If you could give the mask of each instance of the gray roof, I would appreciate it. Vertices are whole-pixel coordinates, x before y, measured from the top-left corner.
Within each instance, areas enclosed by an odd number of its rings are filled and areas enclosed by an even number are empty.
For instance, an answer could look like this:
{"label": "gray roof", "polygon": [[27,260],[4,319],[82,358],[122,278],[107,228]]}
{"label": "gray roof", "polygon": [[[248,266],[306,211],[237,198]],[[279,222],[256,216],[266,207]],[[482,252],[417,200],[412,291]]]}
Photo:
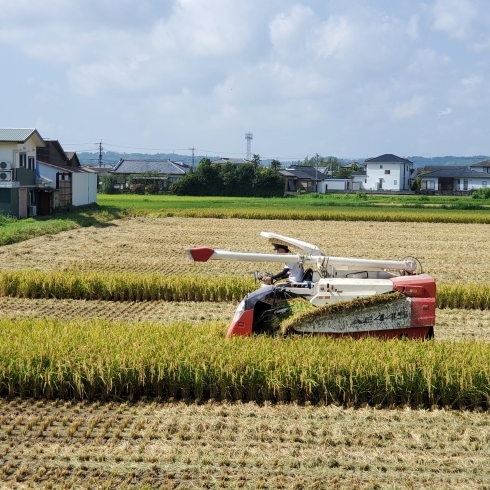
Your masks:
{"label": "gray roof", "polygon": [[[295,165],[279,171],[281,175],[289,177],[295,177],[302,180],[317,180],[317,174],[316,167]],[[318,174],[318,180],[322,180],[325,178],[325,174],[323,174],[319,169]]]}
{"label": "gray roof", "polygon": [[422,180],[436,177],[439,178],[452,178],[456,179],[465,178],[469,178],[490,179],[490,175],[486,174],[485,172],[481,172],[473,170],[469,167],[458,167],[454,168],[445,168],[428,173],[422,176]]}
{"label": "gray roof", "polygon": [[7,142],[24,143],[34,134],[40,139],[41,145],[36,146],[44,146],[44,142],[42,138],[35,128],[0,128],[0,142]]}
{"label": "gray roof", "polygon": [[141,160],[129,160],[121,159],[110,172],[112,173],[127,174],[141,174],[147,172],[156,172],[163,175],[183,175],[187,174],[190,168],[189,166],[179,162],[173,162],[169,160],[153,160],[149,159]]}
{"label": "gray roof", "polygon": [[211,162],[211,163],[216,164],[222,164],[231,163],[235,165],[250,164],[251,162],[245,159],[241,158],[219,158],[219,159],[212,161]]}
{"label": "gray roof", "polygon": [[363,164],[372,163],[402,163],[406,164],[406,163],[410,164],[414,163],[409,160],[401,157],[399,157],[393,154],[384,154],[382,155],[377,157],[366,159]]}
{"label": "gray roof", "polygon": [[490,167],[490,159],[487,159],[470,165],[470,167]]}

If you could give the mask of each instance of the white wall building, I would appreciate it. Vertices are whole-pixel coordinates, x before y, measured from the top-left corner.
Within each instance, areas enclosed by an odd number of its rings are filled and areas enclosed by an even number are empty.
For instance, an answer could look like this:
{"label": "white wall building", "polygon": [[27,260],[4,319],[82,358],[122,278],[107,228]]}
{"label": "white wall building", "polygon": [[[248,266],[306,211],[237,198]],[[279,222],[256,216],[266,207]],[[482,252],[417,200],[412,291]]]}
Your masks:
{"label": "white wall building", "polygon": [[48,186],[59,190],[61,194],[66,192],[66,201],[63,200],[63,196],[59,196],[61,205],[70,204],[74,206],[80,206],[95,203],[97,198],[97,174],[86,170],[80,167],[76,168],[54,165],[37,161],[38,171],[41,176],[50,182]]}
{"label": "white wall building", "polygon": [[467,167],[443,169],[425,174],[421,177],[421,190],[427,191],[448,192],[469,192],[473,190],[477,190],[483,188],[490,187],[490,173],[474,170]]}
{"label": "white wall building", "polygon": [[395,191],[399,191],[410,190],[410,175],[413,163],[410,161],[392,154],[385,154],[378,157],[368,159],[364,161],[366,173],[365,182],[361,184],[363,190],[382,191],[382,190]]}

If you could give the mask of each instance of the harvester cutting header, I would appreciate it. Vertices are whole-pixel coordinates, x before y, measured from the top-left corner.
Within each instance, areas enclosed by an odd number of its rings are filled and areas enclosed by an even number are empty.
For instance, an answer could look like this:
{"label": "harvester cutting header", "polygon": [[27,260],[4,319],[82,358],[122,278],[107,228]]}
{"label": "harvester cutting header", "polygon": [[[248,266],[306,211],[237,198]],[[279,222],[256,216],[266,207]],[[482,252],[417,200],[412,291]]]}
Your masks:
{"label": "harvester cutting header", "polygon": [[[224,260],[260,262],[287,262],[284,270],[295,271],[295,276],[284,282],[273,283],[272,275],[267,273],[263,275],[256,273],[256,278],[262,280],[262,287],[247,295],[238,307],[227,336],[246,335],[268,331],[285,319],[289,330],[300,333],[361,336],[368,335],[391,338],[398,337],[432,338],[435,319],[435,307],[436,287],[435,279],[429,275],[421,272],[419,262],[411,258],[403,260],[380,260],[327,256],[315,245],[275,233],[260,232],[276,248],[282,248],[287,251],[292,246],[303,253],[289,254],[236,252],[203,247],[186,249],[187,256],[193,261]],[[294,300],[319,308],[314,309],[302,308],[303,313],[292,315]]]}

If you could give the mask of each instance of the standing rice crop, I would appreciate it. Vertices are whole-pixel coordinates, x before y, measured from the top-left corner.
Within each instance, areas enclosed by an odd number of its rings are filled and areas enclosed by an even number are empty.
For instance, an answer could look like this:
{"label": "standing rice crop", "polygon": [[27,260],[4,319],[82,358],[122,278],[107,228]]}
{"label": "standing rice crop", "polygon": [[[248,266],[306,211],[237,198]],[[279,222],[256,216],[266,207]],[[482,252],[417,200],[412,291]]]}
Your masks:
{"label": "standing rice crop", "polygon": [[371,338],[353,340],[349,338],[307,337],[282,338],[262,336],[224,340],[225,324],[211,323],[194,326],[183,323],[165,326],[150,323],[136,324],[102,321],[0,320],[0,396],[96,399],[134,399],[143,397],[203,400],[210,398],[228,400],[287,402],[327,404],[392,406],[396,405],[488,408],[490,401],[490,345],[476,342],[449,342],[387,341]]}

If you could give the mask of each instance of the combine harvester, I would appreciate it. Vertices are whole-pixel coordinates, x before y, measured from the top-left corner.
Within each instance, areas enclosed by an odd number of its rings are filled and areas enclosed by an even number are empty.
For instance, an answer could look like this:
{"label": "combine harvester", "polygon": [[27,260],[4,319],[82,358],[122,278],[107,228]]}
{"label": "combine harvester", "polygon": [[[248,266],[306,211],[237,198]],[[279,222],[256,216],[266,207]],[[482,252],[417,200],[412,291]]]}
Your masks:
{"label": "combine harvester", "polygon": [[[429,339],[434,337],[436,285],[435,279],[429,275],[418,271],[420,263],[412,258],[398,261],[335,257],[324,255],[317,246],[292,238],[268,232],[260,233],[273,244],[299,248],[302,254],[249,253],[228,251],[203,247],[186,249],[187,256],[193,261],[224,260],[262,262],[278,262],[311,267],[301,282],[291,282],[262,285],[259,289],[247,295],[239,305],[227,334],[227,337],[269,332],[317,334],[336,336],[349,335],[354,337],[373,336],[388,338],[416,338]],[[295,302],[303,305],[300,312],[293,314]],[[270,278],[270,274],[261,275],[256,273],[256,279]]]}

